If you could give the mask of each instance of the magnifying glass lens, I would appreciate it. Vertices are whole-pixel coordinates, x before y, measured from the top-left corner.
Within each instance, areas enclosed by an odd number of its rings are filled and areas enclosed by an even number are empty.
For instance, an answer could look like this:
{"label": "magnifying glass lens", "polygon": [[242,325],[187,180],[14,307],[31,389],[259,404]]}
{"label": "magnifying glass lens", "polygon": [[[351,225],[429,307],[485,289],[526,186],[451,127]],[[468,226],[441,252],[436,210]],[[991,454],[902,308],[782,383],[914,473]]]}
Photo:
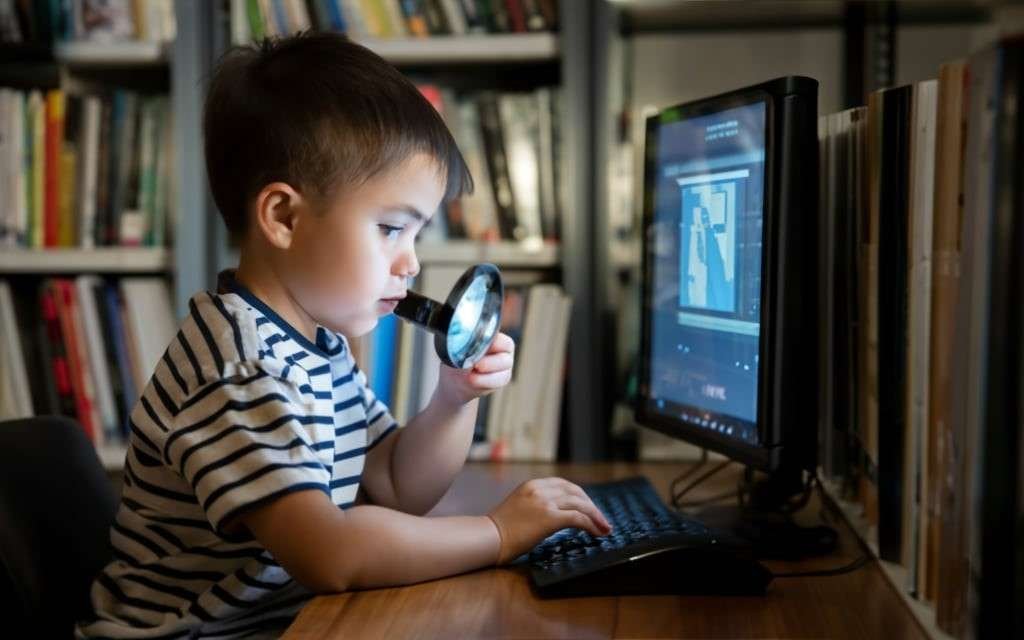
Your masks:
{"label": "magnifying glass lens", "polygon": [[480,264],[470,268],[461,276],[444,304],[411,292],[403,299],[395,310],[395,314],[434,333],[435,337],[435,348],[441,360],[451,367],[469,369],[485,355],[500,326],[503,286],[500,273],[493,264]]}

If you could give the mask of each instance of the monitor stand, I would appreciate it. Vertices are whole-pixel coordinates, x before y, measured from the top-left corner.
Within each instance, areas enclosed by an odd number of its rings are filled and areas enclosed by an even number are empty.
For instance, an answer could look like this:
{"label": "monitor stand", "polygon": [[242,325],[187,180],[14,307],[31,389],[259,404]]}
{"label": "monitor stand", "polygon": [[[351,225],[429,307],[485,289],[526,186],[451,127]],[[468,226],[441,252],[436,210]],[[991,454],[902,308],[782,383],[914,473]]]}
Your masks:
{"label": "monitor stand", "polygon": [[740,491],[747,497],[742,504],[711,505],[686,511],[708,525],[731,532],[751,544],[755,555],[759,559],[795,560],[831,554],[838,548],[838,535],[835,529],[824,525],[804,526],[794,522],[791,514],[807,502],[799,498],[811,490],[802,479],[802,472],[790,473],[780,472],[754,480],[754,473],[749,467],[740,482]]}

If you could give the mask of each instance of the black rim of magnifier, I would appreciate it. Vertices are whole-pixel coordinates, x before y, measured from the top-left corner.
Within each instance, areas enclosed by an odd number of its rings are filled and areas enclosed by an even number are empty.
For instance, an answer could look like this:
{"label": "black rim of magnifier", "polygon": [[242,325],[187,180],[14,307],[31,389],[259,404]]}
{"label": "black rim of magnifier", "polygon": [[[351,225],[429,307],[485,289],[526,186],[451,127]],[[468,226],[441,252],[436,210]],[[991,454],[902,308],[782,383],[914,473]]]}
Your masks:
{"label": "black rim of magnifier", "polygon": [[[494,335],[500,327],[501,305],[504,297],[503,284],[499,271],[495,265],[483,262],[466,270],[458,280],[444,303],[440,303],[414,292],[408,292],[406,298],[400,301],[395,310],[396,315],[424,327],[435,334],[435,350],[446,365],[459,368],[450,356],[447,346],[448,329],[456,305],[476,278],[480,276],[488,276],[492,282],[491,292],[485,300],[481,317],[485,317],[488,312],[495,314]],[[470,342],[480,338],[489,323],[478,323]]]}
{"label": "black rim of magnifier", "polygon": [[455,307],[478,276],[487,276],[491,279],[492,285],[484,301],[484,305],[479,318],[485,318],[493,313],[495,317],[495,323],[478,322],[474,328],[469,344],[479,341],[482,334],[489,326],[493,326],[492,336],[487,336],[488,345],[500,327],[501,315],[501,306],[503,299],[503,283],[498,269],[494,264],[485,263],[476,265],[465,272],[456,283],[443,306],[444,331],[435,333],[435,349],[441,356],[443,361],[450,366],[462,368],[453,361],[447,347],[447,328],[454,313]]}

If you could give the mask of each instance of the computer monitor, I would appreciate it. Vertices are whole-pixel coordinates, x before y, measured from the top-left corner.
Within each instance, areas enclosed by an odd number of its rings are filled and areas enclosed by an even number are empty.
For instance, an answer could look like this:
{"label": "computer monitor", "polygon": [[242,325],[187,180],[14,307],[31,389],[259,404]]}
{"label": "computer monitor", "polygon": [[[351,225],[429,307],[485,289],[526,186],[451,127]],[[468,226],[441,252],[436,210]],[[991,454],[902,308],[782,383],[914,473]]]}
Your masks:
{"label": "computer monitor", "polygon": [[643,205],[643,308],[637,421],[642,425],[724,455],[755,470],[796,478],[817,467],[817,206],[818,202],[817,81],[804,77],[786,77],[709,98],[665,108],[646,120]]}

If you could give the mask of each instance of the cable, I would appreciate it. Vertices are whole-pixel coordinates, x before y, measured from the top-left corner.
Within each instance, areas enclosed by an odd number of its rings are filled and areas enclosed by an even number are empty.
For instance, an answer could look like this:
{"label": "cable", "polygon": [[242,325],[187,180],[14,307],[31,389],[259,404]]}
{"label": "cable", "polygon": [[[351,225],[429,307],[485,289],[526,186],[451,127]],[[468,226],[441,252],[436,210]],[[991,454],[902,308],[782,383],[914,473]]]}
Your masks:
{"label": "cable", "polygon": [[[737,496],[741,506],[750,506],[750,500],[755,484],[753,470],[748,468],[736,491],[728,491],[706,498],[685,503],[681,499],[694,488],[733,462],[732,460],[726,460],[700,475],[681,490],[677,490],[677,486],[694,475],[706,465],[707,455],[705,451],[701,461],[671,482],[670,487],[672,507],[678,510],[689,507],[697,507]],[[790,522],[790,516],[807,505],[817,486],[823,498],[822,502],[826,505],[819,514],[822,520],[826,520],[825,513],[835,517],[835,506],[824,493],[817,473],[809,473],[802,492],[795,497],[788,498],[773,511]],[[840,575],[856,571],[870,562],[873,556],[866,551],[857,559],[843,566],[823,570],[773,573],[773,578],[810,577],[823,577]]]}
{"label": "cable", "polygon": [[702,454],[700,461],[685,472],[671,481],[669,491],[670,495],[674,495],[676,491],[675,490],[677,485],[693,475],[707,463],[708,457],[708,453],[706,449],[701,449]]}
{"label": "cable", "polygon": [[[831,569],[814,571],[792,572],[773,574],[773,577],[784,578],[799,577],[834,576],[851,572],[861,568],[873,559],[873,555],[867,549],[856,533],[852,532],[863,552],[860,557],[844,566]],[[838,520],[845,522],[845,518],[837,513],[838,507],[822,488],[820,478],[814,473],[808,486],[817,486],[823,507],[819,514],[822,520],[826,520],[825,514],[829,513]]]}
{"label": "cable", "polygon": [[[672,504],[673,508],[680,509],[681,499],[694,488],[732,463],[732,460],[725,460],[700,476],[688,484],[685,488],[678,492],[672,491]],[[673,480],[673,487],[677,483]],[[686,478],[693,473],[685,475]]]}
{"label": "cable", "polygon": [[810,577],[823,576],[835,576],[851,572],[861,568],[873,558],[866,554],[848,564],[837,568],[815,571],[776,573],[772,574],[773,578]]}
{"label": "cable", "polygon": [[737,497],[738,492],[734,490],[730,490],[707,498],[686,502],[679,502],[673,505],[676,509],[681,509],[698,507]]}

